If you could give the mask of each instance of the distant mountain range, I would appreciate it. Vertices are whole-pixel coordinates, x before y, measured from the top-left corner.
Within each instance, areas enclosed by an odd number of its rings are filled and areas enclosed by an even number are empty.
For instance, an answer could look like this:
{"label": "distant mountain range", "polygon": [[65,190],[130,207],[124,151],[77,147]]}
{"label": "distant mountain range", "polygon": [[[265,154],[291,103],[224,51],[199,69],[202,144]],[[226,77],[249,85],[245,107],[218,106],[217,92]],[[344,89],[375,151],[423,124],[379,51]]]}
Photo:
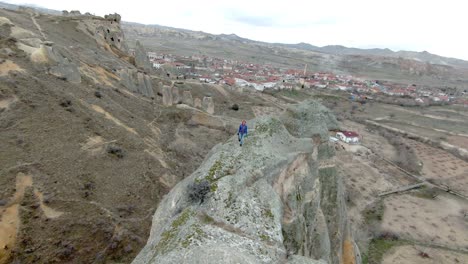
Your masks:
{"label": "distant mountain range", "polygon": [[340,45],[329,45],[321,47],[302,42],[295,44],[270,43],[252,40],[240,37],[235,34],[219,34],[219,35],[202,32],[157,25],[146,25],[130,22],[125,22],[126,28],[141,28],[139,33],[143,36],[148,36],[148,34],[160,35],[165,34],[186,38],[234,41],[245,43],[258,44],[269,46],[274,46],[329,54],[332,55],[351,55],[374,56],[398,58],[402,58],[407,59],[434,64],[464,68],[468,69],[468,61],[454,58],[445,57],[433,54],[426,51],[421,52],[409,51],[393,51],[387,48],[384,49],[380,48],[364,49],[347,47]]}
{"label": "distant mountain range", "polygon": [[463,60],[454,58],[445,57],[433,54],[426,51],[421,52],[407,51],[399,51],[395,52],[387,48],[384,49],[378,48],[367,49],[351,48],[339,45],[329,45],[321,47],[315,46],[307,43],[289,44],[278,44],[279,45],[283,45],[292,48],[301,49],[320,52],[339,55],[358,55],[375,56],[398,57],[420,61],[425,62],[432,64],[451,65],[459,67],[463,67],[468,68],[468,61]]}
{"label": "distant mountain range", "polygon": [[[305,43],[292,44],[270,43],[252,40],[240,37],[235,34],[213,34],[202,32],[157,25],[146,25],[130,22],[123,22],[122,27],[130,46],[134,45],[137,39],[150,50],[160,52],[184,55],[203,54],[216,57],[262,64],[270,64],[283,67],[302,68],[306,65],[310,71],[330,71],[343,74],[349,74],[370,79],[378,79],[427,85],[456,87],[468,89],[468,61],[440,56],[427,52],[399,51],[395,52],[389,49],[361,49],[335,45],[320,47]],[[48,14],[57,14],[62,12],[35,6],[31,6],[39,11]],[[18,6],[0,2],[0,7],[11,9],[18,9]]]}
{"label": "distant mountain range", "polygon": [[0,8],[8,9],[13,10],[17,10],[22,6],[33,8],[39,12],[49,14],[55,15],[59,15],[63,12],[56,10],[50,9],[31,4],[18,5],[1,2],[0,3]]}

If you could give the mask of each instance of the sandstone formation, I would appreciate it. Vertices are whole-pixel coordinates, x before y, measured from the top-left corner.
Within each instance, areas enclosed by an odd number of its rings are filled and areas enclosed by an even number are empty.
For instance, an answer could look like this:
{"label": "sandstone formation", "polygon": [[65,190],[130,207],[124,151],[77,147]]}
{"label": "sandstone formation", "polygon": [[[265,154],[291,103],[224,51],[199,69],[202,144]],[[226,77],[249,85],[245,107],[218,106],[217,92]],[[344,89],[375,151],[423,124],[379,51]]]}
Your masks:
{"label": "sandstone formation", "polygon": [[[309,137],[294,137],[278,118],[263,117],[249,122],[253,128],[242,149],[235,138],[216,146],[207,157],[202,165],[190,176],[175,186],[161,202],[153,218],[151,235],[145,247],[132,263],[297,263],[340,263],[343,252],[343,243],[353,243],[348,227],[343,186],[333,161],[334,149],[326,140],[313,140]],[[306,102],[289,111],[295,116],[301,117],[299,122],[305,122],[304,127],[293,128],[304,135],[325,138],[328,130],[335,127],[336,122],[327,109],[318,107],[316,103]],[[309,108],[317,119],[302,118],[303,111]],[[312,132],[307,132],[307,128],[316,126],[323,128]]]}
{"label": "sandstone formation", "polygon": [[183,92],[182,101],[183,103],[190,106],[193,106],[194,103],[192,95],[190,91],[185,91]]}
{"label": "sandstone formation", "polygon": [[152,87],[151,78],[147,75],[141,72],[139,72],[135,69],[122,69],[118,72],[122,83],[129,91],[136,92],[148,97],[154,97],[154,92]]}
{"label": "sandstone formation", "polygon": [[173,104],[172,91],[171,87],[166,85],[165,84],[162,88],[163,105],[170,106]]}
{"label": "sandstone formation", "polygon": [[194,107],[199,108],[201,109],[202,107],[202,103],[201,99],[197,98],[195,98],[194,101]]}
{"label": "sandstone formation", "polygon": [[136,66],[143,69],[147,71],[150,71],[151,69],[151,65],[147,56],[147,53],[144,47],[143,46],[139,41],[136,42],[135,55],[135,62]]}
{"label": "sandstone formation", "polygon": [[113,14],[106,15],[103,17],[107,20],[115,22],[120,23],[121,19],[121,16],[119,14],[115,13]]}
{"label": "sandstone formation", "polygon": [[203,98],[202,105],[203,110],[210,114],[214,114],[214,103],[213,98],[209,96],[206,96]]}
{"label": "sandstone formation", "polygon": [[328,109],[316,101],[311,101],[307,104],[303,104],[293,105],[280,117],[285,126],[290,130],[291,134],[297,137],[307,137],[311,138],[318,135],[322,137],[321,140],[328,140],[327,130],[337,130],[339,127],[336,119],[332,112],[328,111]]}
{"label": "sandstone formation", "polygon": [[177,87],[173,86],[174,87],[171,87],[172,96],[173,104],[178,104],[181,100],[179,93],[179,89]]}
{"label": "sandstone formation", "polygon": [[29,32],[13,24],[9,25],[17,30],[12,30],[12,33],[17,32],[16,34],[12,34],[12,36],[18,39],[17,47],[29,55],[32,62],[42,65],[48,68],[48,73],[64,80],[74,83],[81,83],[81,74],[76,63],[69,59],[67,54],[64,51],[54,47],[53,42],[45,41],[35,37],[31,38],[34,34],[29,30],[30,34],[25,34]]}

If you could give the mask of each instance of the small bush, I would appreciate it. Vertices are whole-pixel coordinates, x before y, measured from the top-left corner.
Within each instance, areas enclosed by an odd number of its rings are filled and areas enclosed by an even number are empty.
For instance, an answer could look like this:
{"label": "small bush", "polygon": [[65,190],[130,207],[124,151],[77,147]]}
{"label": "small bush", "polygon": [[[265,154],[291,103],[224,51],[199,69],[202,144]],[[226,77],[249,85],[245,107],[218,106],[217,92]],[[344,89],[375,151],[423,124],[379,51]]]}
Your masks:
{"label": "small bush", "polygon": [[60,103],[60,106],[65,107],[63,108],[69,107],[73,104],[72,103],[70,100],[66,99],[64,101],[63,99]]}
{"label": "small bush", "polygon": [[209,192],[211,187],[209,182],[207,180],[203,180],[199,182],[194,182],[188,186],[188,193],[190,201],[194,203],[200,203],[200,204],[204,202],[204,200]]}
{"label": "small bush", "polygon": [[379,234],[377,238],[380,239],[386,240],[395,241],[399,240],[399,236],[396,234],[388,231],[384,231]]}
{"label": "small bush", "polygon": [[125,155],[124,151],[121,147],[114,145],[109,145],[107,148],[107,153],[114,155],[119,158],[123,158]]}
{"label": "small bush", "polygon": [[233,104],[231,107],[232,110],[237,111],[239,110],[239,106],[237,104]]}
{"label": "small bush", "polygon": [[95,91],[94,95],[98,98],[102,98],[102,95],[100,91]]}
{"label": "small bush", "polygon": [[425,252],[421,251],[417,254],[422,258],[430,258],[430,256]]}

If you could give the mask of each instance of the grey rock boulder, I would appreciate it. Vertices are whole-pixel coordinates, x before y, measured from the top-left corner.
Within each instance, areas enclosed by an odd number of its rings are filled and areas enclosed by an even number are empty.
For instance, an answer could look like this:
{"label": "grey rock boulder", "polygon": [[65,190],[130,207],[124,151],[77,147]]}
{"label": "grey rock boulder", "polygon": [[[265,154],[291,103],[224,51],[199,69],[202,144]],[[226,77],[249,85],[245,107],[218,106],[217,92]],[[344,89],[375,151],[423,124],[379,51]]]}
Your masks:
{"label": "grey rock boulder", "polygon": [[172,95],[172,99],[174,104],[180,104],[178,103],[182,101],[183,100],[181,100],[178,87],[174,86],[171,89]]}
{"label": "grey rock boulder", "polygon": [[107,20],[115,22],[120,23],[121,19],[121,15],[120,15],[116,13],[112,14],[106,15],[103,17]]}
{"label": "grey rock boulder", "polygon": [[69,63],[60,63],[56,66],[51,67],[49,70],[49,74],[53,75],[57,77],[65,80],[72,83],[81,83],[81,76],[80,72],[78,68],[75,64],[71,63],[67,62]]}
{"label": "grey rock boulder", "polygon": [[173,105],[172,90],[170,86],[164,85],[163,84],[162,93],[163,101],[163,105],[169,106]]}
{"label": "grey rock boulder", "polygon": [[202,106],[203,110],[210,114],[214,114],[215,110],[214,108],[214,104],[213,97],[211,97],[205,96],[203,99]]}
{"label": "grey rock boulder", "polygon": [[310,100],[295,105],[291,105],[280,118],[283,122],[291,134],[298,137],[310,137],[310,138],[321,135],[321,140],[328,140],[328,136],[327,131],[339,129],[339,126],[335,116],[330,110],[316,101]]}
{"label": "grey rock boulder", "polygon": [[145,49],[142,44],[138,41],[136,41],[135,56],[135,63],[138,68],[141,68],[147,71],[150,71],[151,69],[151,65],[149,60],[147,56],[147,53]]}
{"label": "grey rock boulder", "polygon": [[193,106],[194,103],[192,95],[190,91],[183,91],[182,102],[187,105],[192,106]]}
{"label": "grey rock boulder", "polygon": [[121,82],[129,91],[141,94],[145,96],[150,98],[154,97],[154,92],[151,79],[148,75],[142,72],[139,72],[135,69],[129,68],[131,69],[121,69],[118,71],[120,78]]}
{"label": "grey rock boulder", "polygon": [[194,101],[194,107],[201,109],[202,107],[202,102],[200,98],[195,98]]}

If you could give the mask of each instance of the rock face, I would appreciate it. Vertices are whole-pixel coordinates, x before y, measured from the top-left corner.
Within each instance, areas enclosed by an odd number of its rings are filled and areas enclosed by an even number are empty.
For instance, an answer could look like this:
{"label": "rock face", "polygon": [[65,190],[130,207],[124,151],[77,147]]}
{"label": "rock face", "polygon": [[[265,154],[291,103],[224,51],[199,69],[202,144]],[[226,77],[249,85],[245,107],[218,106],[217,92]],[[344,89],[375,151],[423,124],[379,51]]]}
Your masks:
{"label": "rock face", "polygon": [[214,102],[212,97],[205,96],[203,99],[202,106],[203,110],[210,114],[214,114]]}
{"label": "rock face", "polygon": [[106,15],[103,17],[107,20],[109,20],[115,22],[120,23],[121,19],[121,16],[119,14],[115,13],[113,14]]}
{"label": "rock face", "polygon": [[116,48],[124,53],[128,53],[128,48],[125,42],[125,37],[120,24],[120,19],[121,19],[119,14],[111,14],[109,15],[105,15],[105,19],[95,17],[91,16],[87,17],[81,17],[80,23],[78,27],[82,28],[83,32],[90,34],[94,38],[95,38],[99,45],[106,47],[107,46]]}
{"label": "rock face", "polygon": [[69,56],[62,49],[58,49],[54,47],[52,42],[39,39],[36,35],[30,31],[16,25],[12,23],[9,19],[1,17],[0,20],[0,25],[9,28],[9,33],[10,37],[15,38],[17,47],[29,55],[32,62],[46,67],[49,74],[53,75],[64,80],[74,83],[81,83],[81,74],[77,65],[68,58]]}
{"label": "rock face", "polygon": [[145,49],[142,44],[138,41],[136,41],[135,56],[135,63],[137,67],[150,71],[151,69],[151,65],[147,56],[147,53]]}
{"label": "rock face", "polygon": [[195,98],[194,101],[194,107],[198,108],[202,108],[202,102],[199,98]]}
{"label": "rock face", "polygon": [[183,92],[182,101],[183,103],[190,106],[193,106],[194,103],[192,95],[190,91],[185,91]]}
{"label": "rock face", "polygon": [[148,97],[154,97],[154,93],[152,85],[151,78],[147,75],[141,72],[139,72],[135,69],[121,69],[119,72],[120,79],[124,86],[129,90],[133,92],[136,92]]}
{"label": "rock face", "polygon": [[162,89],[163,104],[167,106],[171,106],[173,104],[172,91],[170,86],[164,85]]}
{"label": "rock face", "polygon": [[[190,176],[175,186],[161,202],[153,218],[151,235],[145,247],[136,258],[133,263],[293,263],[342,263],[343,243],[352,241],[348,228],[343,187],[333,161],[334,149],[326,140],[313,140],[309,137],[293,137],[280,120],[272,117],[263,117],[250,122],[252,129],[243,147],[239,147],[236,137],[223,144],[217,145],[209,154],[202,165]],[[315,103],[306,102],[295,108],[289,109],[293,114],[301,115],[295,110],[311,108],[318,119],[300,119],[305,123],[304,134],[310,134],[316,138],[326,138],[326,131],[321,131],[319,137],[314,133],[306,133],[307,127],[317,126],[334,128],[333,119],[325,108],[317,109]]]}
{"label": "rock face", "polygon": [[299,137],[309,137],[311,138],[317,135],[322,136],[321,140],[328,140],[327,130],[335,130],[339,128],[338,123],[334,115],[326,107],[315,101],[310,101],[306,104],[301,104],[290,106],[288,110],[281,116],[281,120],[294,136]]}
{"label": "rock face", "polygon": [[171,88],[173,104],[179,104],[177,103],[181,102],[181,99],[179,93],[179,89],[176,87],[174,86]]}
{"label": "rock face", "polygon": [[81,83],[81,75],[77,65],[73,63],[72,63],[65,58],[65,59],[60,62],[55,66],[54,66],[49,69],[49,74],[53,75],[57,77],[73,83]]}

